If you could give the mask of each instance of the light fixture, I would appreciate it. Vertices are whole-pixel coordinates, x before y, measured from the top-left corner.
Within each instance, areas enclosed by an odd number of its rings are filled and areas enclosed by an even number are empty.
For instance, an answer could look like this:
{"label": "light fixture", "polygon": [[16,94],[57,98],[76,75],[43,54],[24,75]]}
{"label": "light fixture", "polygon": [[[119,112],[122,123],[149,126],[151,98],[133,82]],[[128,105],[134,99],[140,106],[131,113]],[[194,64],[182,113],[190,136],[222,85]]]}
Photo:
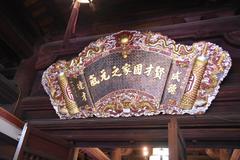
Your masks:
{"label": "light fixture", "polygon": [[144,146],[142,150],[143,156],[146,157],[150,154],[149,153],[148,147]]}
{"label": "light fixture", "polygon": [[80,3],[92,3],[92,0],[76,0]]}
{"label": "light fixture", "polygon": [[95,3],[94,5],[93,0],[73,0],[76,1],[79,3],[85,4],[89,4],[89,7],[93,10],[91,11],[95,11]]}

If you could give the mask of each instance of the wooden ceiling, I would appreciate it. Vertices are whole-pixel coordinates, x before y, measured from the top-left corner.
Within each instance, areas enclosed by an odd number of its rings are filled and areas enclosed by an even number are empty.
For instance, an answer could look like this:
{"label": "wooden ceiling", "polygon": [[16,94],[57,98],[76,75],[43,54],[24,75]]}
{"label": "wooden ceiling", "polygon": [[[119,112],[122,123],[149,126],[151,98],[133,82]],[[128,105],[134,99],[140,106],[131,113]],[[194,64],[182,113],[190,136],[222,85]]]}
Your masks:
{"label": "wooden ceiling", "polygon": [[[97,34],[115,31],[122,29],[129,29],[129,24],[134,23],[141,22],[146,19],[149,21],[161,17],[161,21],[157,24],[164,25],[168,25],[180,23],[183,23],[189,19],[193,18],[195,14],[202,15],[201,19],[207,19],[224,16],[231,14],[238,14],[239,10],[237,6],[239,2],[235,0],[226,1],[222,0],[193,0],[195,1],[187,0],[182,1],[172,0],[163,0],[159,1],[149,0],[119,0],[115,1],[107,0],[93,0],[95,10],[91,9],[88,4],[81,4],[79,17],[78,20],[77,32],[82,35]],[[46,36],[51,39],[52,38],[63,34],[66,27],[72,6],[72,0],[22,0],[25,9],[37,25],[43,36]],[[108,30],[110,25],[112,29]]]}
{"label": "wooden ceiling", "polygon": [[[124,29],[142,29],[147,27],[146,25],[164,26],[201,20],[240,14],[239,0],[185,0],[181,1],[175,0],[163,0],[159,1],[151,0],[119,0],[115,1],[111,0],[93,0],[95,10],[91,9],[88,4],[81,4],[76,36],[93,35],[114,32]],[[0,1],[0,17],[1,21],[0,30],[0,51],[1,55],[0,60],[0,73],[4,74],[7,78],[13,78],[16,68],[21,60],[32,55],[36,47],[39,44],[49,41],[62,39],[70,14],[72,6],[72,0],[13,0],[9,1]]]}

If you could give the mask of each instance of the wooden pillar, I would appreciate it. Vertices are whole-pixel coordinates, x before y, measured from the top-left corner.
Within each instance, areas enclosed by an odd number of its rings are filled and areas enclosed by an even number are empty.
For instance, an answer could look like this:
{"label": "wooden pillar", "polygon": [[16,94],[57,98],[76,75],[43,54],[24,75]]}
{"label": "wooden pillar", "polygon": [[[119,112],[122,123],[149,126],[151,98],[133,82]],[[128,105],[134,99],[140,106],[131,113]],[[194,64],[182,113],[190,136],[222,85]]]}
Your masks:
{"label": "wooden pillar", "polygon": [[177,143],[178,138],[176,137],[178,137],[177,134],[178,134],[177,131],[177,122],[176,118],[171,118],[169,123],[168,124],[168,140],[169,156],[169,160],[178,160],[178,155],[179,155]]}
{"label": "wooden pillar", "polygon": [[180,132],[180,130],[178,126],[177,120],[174,116],[173,118],[171,118],[169,123],[168,124],[168,140],[169,156],[169,160],[186,160],[186,146],[183,138]]}
{"label": "wooden pillar", "polygon": [[121,160],[121,148],[115,148],[112,153],[111,158],[111,160]]}

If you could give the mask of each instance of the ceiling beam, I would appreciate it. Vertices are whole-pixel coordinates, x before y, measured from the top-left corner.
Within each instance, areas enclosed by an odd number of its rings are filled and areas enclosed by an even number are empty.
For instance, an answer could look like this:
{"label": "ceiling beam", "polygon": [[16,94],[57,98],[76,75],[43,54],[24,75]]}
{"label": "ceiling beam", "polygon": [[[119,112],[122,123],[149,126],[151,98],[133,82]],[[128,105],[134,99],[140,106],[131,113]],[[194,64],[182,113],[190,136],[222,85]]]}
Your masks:
{"label": "ceiling beam", "polygon": [[[239,30],[240,22],[240,15],[236,16],[232,16],[226,17],[216,18],[205,20],[200,20],[195,22],[183,23],[171,25],[160,26],[153,24],[149,24],[142,28],[135,28],[133,29],[144,31],[149,31],[159,32],[170,37],[174,39],[193,38],[201,38],[215,36],[222,36],[226,33],[234,31]],[[84,47],[92,41],[94,41],[100,38],[110,34],[111,33],[105,34],[90,36],[84,36],[86,37],[80,36],[76,38],[69,39],[69,44],[63,48],[63,40],[56,41],[43,44],[38,51],[38,59],[35,65],[36,69],[44,69],[53,63],[57,58],[81,52]],[[224,27],[218,27],[220,26],[226,26]]]}

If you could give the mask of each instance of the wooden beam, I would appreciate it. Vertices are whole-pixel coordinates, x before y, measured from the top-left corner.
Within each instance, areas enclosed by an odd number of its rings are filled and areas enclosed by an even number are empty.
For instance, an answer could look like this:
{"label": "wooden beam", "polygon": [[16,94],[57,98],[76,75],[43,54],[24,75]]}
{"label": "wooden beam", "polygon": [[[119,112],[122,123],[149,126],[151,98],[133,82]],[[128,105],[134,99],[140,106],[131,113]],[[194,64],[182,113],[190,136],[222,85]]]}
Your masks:
{"label": "wooden beam", "polygon": [[81,152],[82,151],[92,158],[98,160],[110,160],[110,158],[103,152],[98,148],[80,148]]}
{"label": "wooden beam", "polygon": [[6,110],[4,108],[0,107],[0,116],[1,118],[6,120],[13,124],[17,127],[19,128],[23,128],[24,126],[24,122],[12,114],[11,114]]}
{"label": "wooden beam", "polygon": [[[221,36],[225,33],[237,30],[239,30],[240,22],[240,16],[231,16],[227,17],[217,18],[206,20],[202,20],[194,22],[175,24],[174,25],[160,26],[146,25],[146,28],[135,28],[136,30],[147,31],[161,32],[161,33],[170,37],[173,39],[188,38],[200,38],[214,36]],[[36,65],[35,64],[36,69],[44,69],[54,62],[57,58],[62,56],[81,52],[81,51],[85,46],[87,44],[98,39],[99,38],[111,34],[110,33],[106,34],[81,37],[69,39],[69,43],[67,47],[63,47],[63,40],[51,42],[45,44],[41,46],[38,52],[38,59]],[[226,26],[224,27],[218,27],[220,26]],[[228,24],[227,26],[224,24]]]}

